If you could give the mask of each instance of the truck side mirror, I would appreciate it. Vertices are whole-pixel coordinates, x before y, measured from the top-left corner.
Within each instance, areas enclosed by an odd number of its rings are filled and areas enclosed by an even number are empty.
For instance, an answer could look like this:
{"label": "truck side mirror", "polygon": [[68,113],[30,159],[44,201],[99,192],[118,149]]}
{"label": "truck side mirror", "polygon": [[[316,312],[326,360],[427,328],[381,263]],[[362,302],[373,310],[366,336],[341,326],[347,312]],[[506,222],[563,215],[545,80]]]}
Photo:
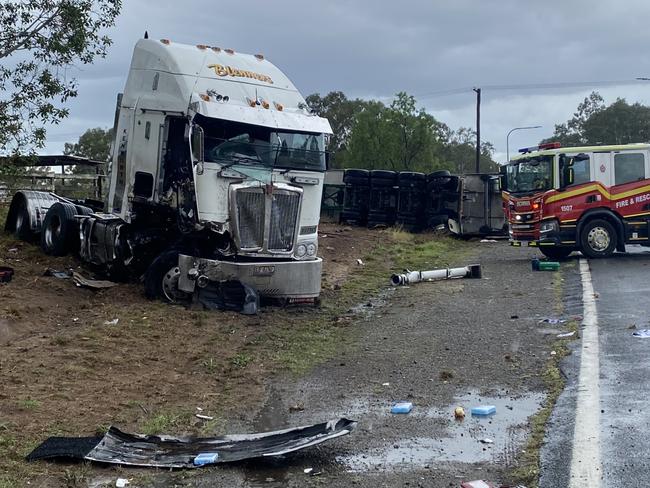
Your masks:
{"label": "truck side mirror", "polygon": [[197,125],[192,126],[191,141],[191,147],[193,162],[195,164],[204,162],[204,132],[202,128]]}
{"label": "truck side mirror", "polygon": [[500,167],[499,171],[498,184],[500,188],[501,191],[507,191],[507,165],[504,165]]}

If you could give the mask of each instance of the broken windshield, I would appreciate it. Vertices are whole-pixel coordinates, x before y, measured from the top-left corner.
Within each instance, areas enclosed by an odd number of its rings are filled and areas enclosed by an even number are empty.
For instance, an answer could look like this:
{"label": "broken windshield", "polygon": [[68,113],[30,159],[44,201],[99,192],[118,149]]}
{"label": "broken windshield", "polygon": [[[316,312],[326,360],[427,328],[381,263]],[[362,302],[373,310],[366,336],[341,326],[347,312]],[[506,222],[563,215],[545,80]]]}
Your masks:
{"label": "broken windshield", "polygon": [[540,156],[542,157],[528,158],[511,163],[507,167],[507,188],[510,193],[529,193],[546,191],[552,188],[552,156]]}
{"label": "broken windshield", "polygon": [[215,162],[227,165],[242,164],[287,169],[293,169],[317,171],[325,171],[326,167],[325,161],[324,134],[319,134],[279,130],[265,127],[198,117],[194,120],[203,128],[205,134],[204,143],[204,158],[206,162]]}

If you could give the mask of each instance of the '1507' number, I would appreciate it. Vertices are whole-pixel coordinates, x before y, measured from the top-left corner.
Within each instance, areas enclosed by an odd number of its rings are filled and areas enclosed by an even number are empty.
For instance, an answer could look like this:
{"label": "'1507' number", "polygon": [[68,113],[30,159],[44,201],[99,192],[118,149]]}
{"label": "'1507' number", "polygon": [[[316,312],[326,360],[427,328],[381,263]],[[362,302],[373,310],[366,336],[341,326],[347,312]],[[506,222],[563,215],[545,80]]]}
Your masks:
{"label": "'1507' number", "polygon": [[562,206],[561,207],[561,211],[564,212],[569,212],[573,210],[573,205],[564,205]]}

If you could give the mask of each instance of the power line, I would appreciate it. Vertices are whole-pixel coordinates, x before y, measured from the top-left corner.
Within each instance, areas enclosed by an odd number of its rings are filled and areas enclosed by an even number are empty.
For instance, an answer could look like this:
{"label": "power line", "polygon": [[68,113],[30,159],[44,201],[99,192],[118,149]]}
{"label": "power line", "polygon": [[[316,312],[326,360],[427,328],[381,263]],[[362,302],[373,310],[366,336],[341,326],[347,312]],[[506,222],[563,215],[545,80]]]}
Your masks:
{"label": "power line", "polygon": [[[507,91],[546,89],[575,88],[584,87],[610,86],[623,85],[638,84],[646,80],[640,78],[635,79],[618,80],[600,81],[585,81],[565,82],[543,83],[513,84],[503,84],[481,85],[482,90]],[[439,97],[471,92],[474,87],[467,87],[436,91],[413,96],[419,99],[435,98]]]}

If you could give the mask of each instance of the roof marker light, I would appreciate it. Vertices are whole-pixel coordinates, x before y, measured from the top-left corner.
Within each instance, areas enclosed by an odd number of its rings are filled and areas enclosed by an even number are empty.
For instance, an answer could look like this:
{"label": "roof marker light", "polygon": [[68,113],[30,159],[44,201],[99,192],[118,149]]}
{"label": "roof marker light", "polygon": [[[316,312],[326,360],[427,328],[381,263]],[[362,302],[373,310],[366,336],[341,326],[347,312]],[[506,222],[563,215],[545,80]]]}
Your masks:
{"label": "roof marker light", "polygon": [[169,45],[170,44],[170,40],[168,39],[160,39],[160,42],[166,45]]}
{"label": "roof marker light", "polygon": [[209,102],[211,99],[209,95],[203,94],[199,94],[199,97],[203,100],[207,102]]}
{"label": "roof marker light", "polygon": [[203,44],[200,44],[196,45],[196,47],[202,50],[204,50],[208,48],[208,46]]}
{"label": "roof marker light", "polygon": [[279,111],[282,111],[284,107],[283,106],[283,105],[277,102],[274,102],[274,104],[275,108]]}
{"label": "roof marker light", "polygon": [[261,100],[261,104],[265,109],[269,109],[270,105],[268,101],[265,100]]}
{"label": "roof marker light", "polygon": [[253,100],[247,97],[246,100],[249,106],[251,107],[255,107],[256,105],[256,104],[255,100]]}
{"label": "roof marker light", "polygon": [[235,53],[236,52],[232,49],[228,49],[230,48],[224,50],[227,54],[234,55]]}
{"label": "roof marker light", "polygon": [[221,52],[221,48],[219,47],[214,46],[210,48],[213,50],[213,51],[218,53]]}
{"label": "roof marker light", "polygon": [[261,61],[264,60],[264,55],[260,54],[255,54],[254,57]]}

